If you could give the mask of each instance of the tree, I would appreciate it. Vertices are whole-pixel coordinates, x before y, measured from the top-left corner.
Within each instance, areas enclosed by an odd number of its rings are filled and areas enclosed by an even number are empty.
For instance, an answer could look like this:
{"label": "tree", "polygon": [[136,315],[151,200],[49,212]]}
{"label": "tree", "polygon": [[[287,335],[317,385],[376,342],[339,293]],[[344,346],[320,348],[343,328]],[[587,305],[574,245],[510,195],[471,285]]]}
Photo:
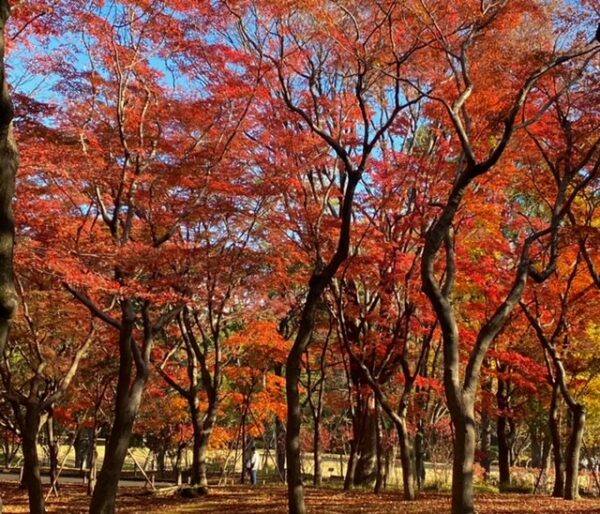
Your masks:
{"label": "tree", "polygon": [[[334,173],[336,205],[331,215],[339,228],[328,253],[317,251],[312,263],[313,268],[295,340],[286,362],[286,387],[288,406],[286,445],[288,470],[289,510],[291,514],[304,514],[305,510],[300,458],[301,405],[299,387],[302,357],[310,341],[321,296],[349,254],[354,201],[357,186],[369,164],[371,156],[400,112],[418,100],[404,97],[401,76],[403,68],[419,47],[397,3],[381,6],[376,2],[365,1],[358,4],[329,2],[319,6],[297,2],[282,10],[268,4],[256,6],[247,12],[236,11],[234,6],[228,6],[238,21],[239,30],[258,58],[270,66],[277,94],[287,109],[294,114],[303,131],[320,139],[324,151],[337,161],[329,167]],[[336,43],[331,34],[348,44],[343,46]],[[344,81],[337,81],[336,76],[346,76]]]}
{"label": "tree", "polygon": [[[506,96],[499,114],[504,123],[489,123],[486,131],[481,124],[481,110],[476,113],[469,105],[468,99],[485,83],[477,73],[483,69],[475,65],[475,53],[481,53],[496,22],[511,15],[511,8],[522,8],[502,2],[485,8],[481,15],[469,23],[456,42],[441,40],[442,47],[454,74],[457,87],[450,102],[437,95],[429,95],[442,103],[449,117],[460,148],[456,177],[444,202],[441,212],[427,232],[421,270],[423,289],[431,302],[438,318],[443,335],[444,349],[444,381],[448,404],[455,432],[452,493],[452,514],[469,514],[474,512],[473,493],[473,467],[476,436],[474,408],[481,366],[488,348],[522,297],[529,274],[541,281],[553,267],[554,263],[551,258],[544,273],[535,272],[532,265],[531,247],[548,235],[555,242],[558,227],[566,213],[565,206],[570,204],[574,197],[565,198],[559,194],[553,206],[551,219],[546,227],[527,236],[523,242],[516,266],[513,283],[493,314],[481,323],[474,345],[468,352],[468,361],[463,373],[460,364],[461,340],[452,298],[456,273],[455,241],[453,235],[453,223],[464,196],[474,181],[492,170],[505,152],[518,124],[517,120],[532,90],[538,81],[558,66],[578,57],[585,58],[599,50],[596,44],[580,46],[569,52],[553,55],[533,59],[534,67],[522,72],[526,79],[510,85],[511,96]],[[444,281],[436,277],[436,263],[443,246],[445,254],[446,264]],[[482,136],[487,133],[495,140],[490,149],[481,144]],[[526,124],[535,120],[528,111]],[[570,185],[577,178],[571,177],[565,181]],[[485,153],[485,157],[479,159],[477,153]],[[538,112],[543,114],[543,104]],[[479,102],[479,109],[486,108]]]}

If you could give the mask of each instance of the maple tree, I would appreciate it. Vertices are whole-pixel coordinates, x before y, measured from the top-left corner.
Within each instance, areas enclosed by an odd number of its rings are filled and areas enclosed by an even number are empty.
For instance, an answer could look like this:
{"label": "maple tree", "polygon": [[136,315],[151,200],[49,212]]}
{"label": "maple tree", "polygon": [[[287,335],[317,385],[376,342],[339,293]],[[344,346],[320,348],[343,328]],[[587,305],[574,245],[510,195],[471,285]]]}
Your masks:
{"label": "maple tree", "polygon": [[[555,460],[555,494],[576,499],[585,413],[597,424],[595,360],[599,312],[590,306],[600,290],[598,250],[598,40],[589,41],[596,2],[334,0],[112,1],[30,0],[15,3],[6,35],[9,2],[0,2],[0,35],[9,42],[13,90],[6,85],[2,44],[0,78],[0,331],[2,393],[0,418],[8,454],[20,436],[32,512],[44,512],[37,443],[44,419],[52,471],[56,475],[56,431],[89,435],[91,513],[114,513],[119,478],[133,431],[144,439],[164,472],[166,455],[174,455],[179,480],[189,443],[192,485],[207,486],[214,449],[228,446],[237,459],[241,439],[243,461],[253,438],[268,452],[275,434],[278,478],[287,480],[289,513],[304,514],[303,452],[312,452],[314,485],[323,481],[323,451],[348,454],[339,460],[345,486],[370,485],[379,493],[385,488],[399,449],[404,499],[417,500],[426,480],[425,460],[433,462],[431,484],[452,468],[452,513],[474,513],[474,481],[493,481],[496,450],[501,492],[512,489],[524,460],[545,470]],[[22,153],[16,200],[18,296],[13,281],[13,184],[18,158],[11,126],[15,101],[15,126]],[[95,481],[97,435],[104,426],[110,429],[102,469]],[[567,411],[572,421],[566,449],[559,417]]]}

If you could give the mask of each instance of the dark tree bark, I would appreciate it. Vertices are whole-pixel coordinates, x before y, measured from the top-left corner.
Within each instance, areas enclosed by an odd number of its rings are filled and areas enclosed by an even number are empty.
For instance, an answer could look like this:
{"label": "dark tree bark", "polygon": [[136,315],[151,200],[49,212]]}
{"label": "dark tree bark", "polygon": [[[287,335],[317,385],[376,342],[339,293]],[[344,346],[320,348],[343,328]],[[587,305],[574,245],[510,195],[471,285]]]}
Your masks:
{"label": "dark tree bark", "polygon": [[[207,486],[207,453],[210,440],[217,418],[221,377],[221,328],[219,322],[210,326],[211,338],[207,337],[205,332],[200,325],[200,320],[190,308],[184,307],[178,318],[179,325],[181,332],[187,357],[187,383],[185,387],[174,380],[164,369],[173,352],[170,352],[159,368],[159,372],[165,381],[170,386],[187,401],[189,407],[193,430],[192,464],[191,469],[191,484],[195,486]],[[201,390],[206,391],[207,405],[205,412],[200,412],[199,407],[198,395]],[[214,316],[220,320],[221,316]]]}
{"label": "dark tree bark", "polygon": [[14,109],[6,78],[5,59],[5,27],[10,15],[10,4],[8,0],[0,0],[0,351],[4,348],[8,335],[9,326],[16,312],[18,301],[14,283],[13,270],[13,253],[15,226],[12,204],[15,190],[15,181],[16,173],[19,163],[19,156],[14,136],[13,125]]}
{"label": "dark tree bark", "polygon": [[24,482],[28,490],[30,514],[45,514],[45,502],[43,493],[39,460],[37,446],[37,441],[41,418],[41,414],[38,405],[30,404],[26,409],[22,435],[22,445],[24,461]]}
{"label": "dark tree bark", "polygon": [[379,407],[377,410],[377,428],[376,432],[377,454],[377,465],[376,478],[374,492],[376,494],[380,493],[386,485],[386,454],[384,442],[383,423]]}
{"label": "dark tree bark", "polygon": [[325,289],[330,283],[338,269],[347,257],[350,245],[352,213],[355,189],[361,173],[351,169],[347,181],[341,215],[342,221],[337,250],[331,259],[322,270],[315,270],[309,284],[309,288],[302,313],[296,338],[287,359],[286,366],[286,389],[288,409],[286,440],[286,455],[288,466],[288,506],[290,514],[306,514],[301,470],[300,439],[300,432],[302,417],[299,387],[302,361],[302,356],[309,344],[314,327],[318,304]]}
{"label": "dark tree bark", "polygon": [[[519,116],[531,90],[538,80],[555,67],[596,50],[589,46],[560,56],[541,66],[525,80],[512,105],[504,117],[504,127],[496,145],[482,160],[478,159],[469,131],[469,123],[465,124],[466,102],[473,90],[469,82],[469,63],[462,59],[460,64],[464,86],[462,93],[452,105],[446,104],[446,108],[462,147],[463,155],[457,175],[441,213],[426,233],[421,270],[423,290],[431,302],[439,322],[443,336],[444,382],[446,397],[455,435],[452,492],[452,514],[474,514],[473,472],[476,443],[476,433],[474,409],[481,368],[489,346],[504,326],[523,296],[529,275],[539,283],[548,278],[554,270],[558,249],[558,229],[566,214],[565,206],[570,205],[578,192],[591,180],[590,176],[582,178],[567,198],[567,192],[578,174],[556,175],[558,193],[547,227],[527,236],[523,244],[512,287],[491,316],[484,322],[468,355],[466,366],[462,369],[460,332],[452,299],[456,269],[453,237],[453,222],[466,192],[475,180],[488,172],[498,163],[511,139]],[[529,253],[532,245],[546,237],[550,238],[550,260],[540,273],[533,267]],[[443,283],[437,278],[436,267],[442,247],[445,251],[446,267]],[[482,26],[474,26],[463,42],[463,56]],[[488,13],[490,21],[502,13],[500,8]]]}
{"label": "dark tree bark", "polygon": [[375,485],[377,470],[377,440],[378,416],[376,410],[367,410],[364,414],[364,423],[359,442],[359,456],[355,471],[354,482],[354,486],[371,487]]}
{"label": "dark tree bark", "polygon": [[148,370],[153,331],[147,313],[148,306],[144,306],[144,335],[143,352],[139,349],[133,335],[136,318],[133,301],[125,298],[121,303],[121,320],[119,326],[119,370],[116,391],[115,415],[105,450],[105,456],[91,500],[90,507],[90,514],[114,514],[119,480],[123,464],[128,450],[134,422],[141,404],[143,391],[148,378]]}
{"label": "dark tree bark", "polygon": [[[499,487],[501,491],[507,490],[510,486],[511,481],[510,470],[510,449],[508,420],[509,402],[509,384],[503,379],[499,377],[496,396],[498,409],[499,413],[497,419],[498,460],[499,472]],[[499,373],[504,372],[506,367],[500,364],[498,368]]]}

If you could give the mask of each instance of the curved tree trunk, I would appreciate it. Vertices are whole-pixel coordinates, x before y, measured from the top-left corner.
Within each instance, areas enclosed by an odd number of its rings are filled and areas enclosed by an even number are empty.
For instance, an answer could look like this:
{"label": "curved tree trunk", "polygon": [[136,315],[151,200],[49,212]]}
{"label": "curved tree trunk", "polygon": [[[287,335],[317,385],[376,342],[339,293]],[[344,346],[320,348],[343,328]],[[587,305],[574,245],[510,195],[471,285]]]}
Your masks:
{"label": "curved tree trunk", "polygon": [[133,425],[141,403],[143,390],[147,380],[147,370],[139,370],[132,381],[133,360],[132,345],[136,344],[132,336],[135,318],[131,301],[125,300],[122,305],[123,316],[119,342],[120,350],[119,374],[117,383],[115,416],[105,451],[105,456],[92,497],[90,507],[90,514],[114,514],[119,480],[122,468],[129,446]]}

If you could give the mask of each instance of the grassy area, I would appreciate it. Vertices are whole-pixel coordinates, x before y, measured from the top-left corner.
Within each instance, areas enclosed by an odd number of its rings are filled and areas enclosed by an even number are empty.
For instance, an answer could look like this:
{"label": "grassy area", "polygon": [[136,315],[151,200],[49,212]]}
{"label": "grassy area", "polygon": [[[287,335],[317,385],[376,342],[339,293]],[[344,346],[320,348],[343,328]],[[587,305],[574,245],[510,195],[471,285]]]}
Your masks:
{"label": "grassy area", "polygon": [[[124,514],[142,513],[201,514],[227,513],[244,514],[285,514],[287,504],[286,491],[283,486],[256,487],[234,486],[232,487],[212,487],[210,496],[189,500],[177,498],[166,499],[150,496],[137,489],[123,489],[119,498],[118,511]],[[448,493],[425,493],[417,502],[403,502],[400,493],[396,491],[383,493],[377,496],[367,491],[344,492],[340,490],[306,487],[308,511],[314,514],[395,514],[424,514],[448,512],[450,504]],[[585,499],[573,502],[540,496],[508,494],[478,494],[477,506],[479,514],[557,514],[561,513],[580,514],[600,514],[600,500]],[[48,505],[48,513],[86,513],[89,499],[81,486],[67,486],[62,489],[60,498],[52,498]],[[19,514],[28,512],[26,494],[13,483],[2,483],[1,488],[5,506],[4,513]]]}

